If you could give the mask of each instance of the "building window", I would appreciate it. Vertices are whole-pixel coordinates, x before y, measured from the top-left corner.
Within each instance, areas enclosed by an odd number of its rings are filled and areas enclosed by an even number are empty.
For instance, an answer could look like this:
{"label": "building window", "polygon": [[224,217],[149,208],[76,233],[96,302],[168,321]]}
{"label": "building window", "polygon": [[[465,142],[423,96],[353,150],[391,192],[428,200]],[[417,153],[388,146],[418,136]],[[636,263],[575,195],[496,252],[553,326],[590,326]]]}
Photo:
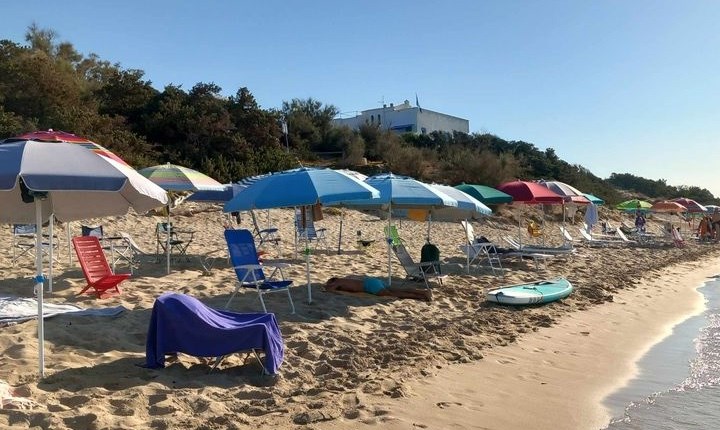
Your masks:
{"label": "building window", "polygon": [[379,113],[378,118],[378,125],[381,125],[381,117]]}
{"label": "building window", "polygon": [[374,115],[371,115],[371,124],[374,124]]}
{"label": "building window", "polygon": [[422,127],[421,130],[421,134],[425,135],[426,133],[427,135],[427,129],[424,127]]}

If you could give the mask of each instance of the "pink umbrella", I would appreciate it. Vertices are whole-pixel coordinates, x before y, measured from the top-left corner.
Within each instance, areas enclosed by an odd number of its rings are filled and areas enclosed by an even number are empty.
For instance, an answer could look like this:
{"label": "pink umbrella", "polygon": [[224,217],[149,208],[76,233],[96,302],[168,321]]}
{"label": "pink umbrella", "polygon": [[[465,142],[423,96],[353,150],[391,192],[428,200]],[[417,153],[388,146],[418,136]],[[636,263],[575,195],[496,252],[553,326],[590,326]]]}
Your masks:
{"label": "pink umbrella", "polygon": [[678,204],[682,205],[686,210],[684,211],[691,213],[703,213],[707,211],[707,209],[694,200],[687,198],[676,198],[669,201],[680,203]]}
{"label": "pink umbrella", "polygon": [[[515,180],[517,181],[506,182],[495,188],[509,195],[513,198],[513,203],[532,204],[561,204],[564,202],[563,197],[538,183],[525,181]],[[521,222],[519,219],[518,230],[519,240],[522,240],[520,232],[521,228]]]}
{"label": "pink umbrella", "polygon": [[513,203],[534,204],[563,204],[563,197],[538,183],[518,180],[500,184],[497,189],[509,195],[513,198]]}
{"label": "pink umbrella", "polygon": [[688,210],[684,206],[677,202],[673,201],[657,201],[650,207],[650,211],[656,212],[677,213],[685,212]]}

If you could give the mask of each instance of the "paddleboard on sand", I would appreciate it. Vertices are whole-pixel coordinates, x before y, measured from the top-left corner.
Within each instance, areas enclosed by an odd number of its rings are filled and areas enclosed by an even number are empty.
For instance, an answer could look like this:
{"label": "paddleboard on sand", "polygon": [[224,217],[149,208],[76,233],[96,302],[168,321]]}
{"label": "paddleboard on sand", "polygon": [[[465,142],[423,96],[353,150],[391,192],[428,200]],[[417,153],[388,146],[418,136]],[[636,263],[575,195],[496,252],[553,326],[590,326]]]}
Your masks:
{"label": "paddleboard on sand", "polygon": [[503,304],[518,305],[523,305],[541,303],[546,303],[567,297],[571,293],[573,288],[571,283],[566,278],[555,278],[557,279],[543,280],[522,284],[501,287],[490,290],[486,296],[489,301]]}

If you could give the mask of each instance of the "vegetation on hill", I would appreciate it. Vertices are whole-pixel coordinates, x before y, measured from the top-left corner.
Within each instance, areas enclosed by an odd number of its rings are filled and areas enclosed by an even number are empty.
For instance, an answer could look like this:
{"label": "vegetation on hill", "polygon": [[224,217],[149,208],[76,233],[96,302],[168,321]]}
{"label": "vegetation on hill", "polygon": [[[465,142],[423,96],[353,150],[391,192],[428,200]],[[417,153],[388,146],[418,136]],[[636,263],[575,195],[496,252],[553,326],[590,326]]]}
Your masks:
{"label": "vegetation on hill", "polygon": [[[154,88],[142,70],[124,69],[93,54],[81,55],[69,42],[58,42],[56,33],[33,24],[27,31],[25,46],[8,40],[0,40],[0,139],[25,132],[52,128],[87,137],[107,147],[138,168],[169,161],[200,170],[225,183],[247,176],[299,166],[297,160],[319,161],[319,154],[333,154],[337,166],[349,166],[372,173],[380,170],[409,175],[423,180],[454,184],[462,182],[495,185],[514,178],[560,180],[613,203],[625,198],[616,188],[622,188],[653,198],[685,196],[707,203],[718,202],[708,190],[693,186],[670,187],[664,180],[654,181],[627,174],[614,174],[607,180],[598,177],[582,166],[570,164],[560,159],[552,148],[542,151],[529,142],[504,140],[491,134],[433,133],[426,135],[399,135],[369,124],[356,131],[332,125],[339,109],[311,98],[286,100],[280,110],[261,108],[248,88],[241,88],[231,97],[222,97],[220,87],[212,83],[198,83],[188,90],[176,85],[168,85],[161,91]],[[288,124],[287,137],[282,132],[282,120]],[[365,158],[371,162],[366,168],[358,167]]]}

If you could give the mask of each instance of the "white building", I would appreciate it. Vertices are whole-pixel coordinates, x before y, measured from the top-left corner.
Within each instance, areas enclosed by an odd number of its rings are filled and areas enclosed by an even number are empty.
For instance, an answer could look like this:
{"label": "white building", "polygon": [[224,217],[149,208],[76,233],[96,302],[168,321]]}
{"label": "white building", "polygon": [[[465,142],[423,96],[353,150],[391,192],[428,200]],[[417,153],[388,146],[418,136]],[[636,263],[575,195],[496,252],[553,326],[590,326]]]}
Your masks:
{"label": "white building", "polygon": [[426,134],[436,131],[446,132],[450,133],[455,132],[469,133],[469,124],[468,120],[418,107],[411,106],[409,101],[405,100],[403,104],[395,106],[394,104],[384,105],[380,108],[365,110],[355,117],[335,119],[334,123],[339,126],[345,125],[356,130],[363,124],[378,124],[380,127],[400,133],[413,133]]}

